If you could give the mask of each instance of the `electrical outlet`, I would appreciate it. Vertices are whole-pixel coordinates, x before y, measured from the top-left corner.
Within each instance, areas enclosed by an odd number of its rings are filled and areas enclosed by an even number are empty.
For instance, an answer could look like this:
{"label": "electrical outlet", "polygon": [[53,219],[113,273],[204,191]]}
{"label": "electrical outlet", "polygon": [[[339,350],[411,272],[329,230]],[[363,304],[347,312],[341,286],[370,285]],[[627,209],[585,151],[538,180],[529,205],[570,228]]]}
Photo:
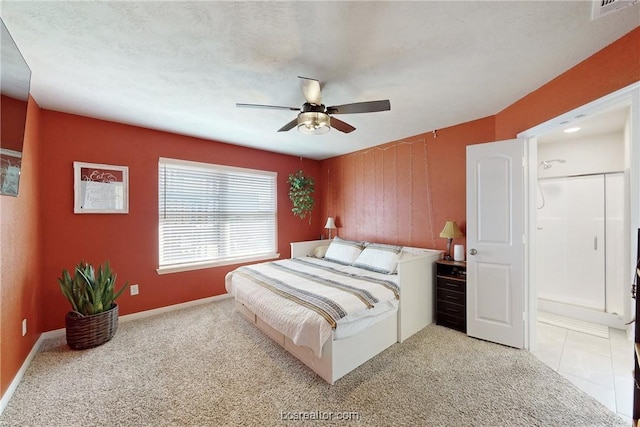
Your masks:
{"label": "electrical outlet", "polygon": [[26,336],[27,332],[27,320],[25,317],[22,322],[22,336]]}
{"label": "electrical outlet", "polygon": [[132,284],[130,287],[130,295],[138,295],[139,293],[139,289],[138,284]]}

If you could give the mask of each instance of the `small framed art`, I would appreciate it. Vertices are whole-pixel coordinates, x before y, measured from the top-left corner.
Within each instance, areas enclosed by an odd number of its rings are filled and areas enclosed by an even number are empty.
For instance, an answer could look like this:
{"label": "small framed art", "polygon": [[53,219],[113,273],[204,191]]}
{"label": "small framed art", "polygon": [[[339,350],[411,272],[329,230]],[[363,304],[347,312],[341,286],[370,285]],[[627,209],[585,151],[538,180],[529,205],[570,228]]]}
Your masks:
{"label": "small framed art", "polygon": [[74,162],[74,213],[128,213],[128,167],[78,162]]}

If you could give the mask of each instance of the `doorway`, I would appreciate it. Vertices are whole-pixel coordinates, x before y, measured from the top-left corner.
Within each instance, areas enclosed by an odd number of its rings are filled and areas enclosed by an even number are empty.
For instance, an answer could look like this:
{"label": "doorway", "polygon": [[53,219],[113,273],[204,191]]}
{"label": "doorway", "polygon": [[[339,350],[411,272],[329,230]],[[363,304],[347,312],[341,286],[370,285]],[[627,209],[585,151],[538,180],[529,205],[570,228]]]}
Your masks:
{"label": "doorway", "polygon": [[604,112],[594,112],[581,120],[537,138],[536,235],[537,242],[535,255],[537,300],[538,306],[537,321],[575,329],[583,326],[589,331],[611,327],[623,330],[630,317],[631,299],[627,284],[629,240],[629,190],[628,177],[629,153],[628,130],[630,119],[630,106],[624,105]]}
{"label": "doorway", "polygon": [[[538,294],[537,283],[538,275],[536,259],[537,255],[537,217],[538,195],[536,190],[538,183],[539,161],[548,160],[538,158],[539,145],[537,140],[551,137],[553,133],[559,134],[564,129],[570,126],[586,125],[590,119],[611,111],[622,108],[628,108],[628,115],[624,131],[624,170],[627,189],[628,201],[625,207],[626,218],[625,230],[635,230],[640,228],[640,81],[629,86],[552,119],[519,134],[518,138],[524,141],[527,150],[526,157],[528,166],[525,171],[529,188],[525,221],[527,238],[526,269],[525,287],[526,303],[525,348],[531,351],[536,351],[536,319],[538,311]],[[628,290],[633,280],[635,261],[635,248],[637,244],[637,237],[632,233],[627,233],[628,239],[621,255],[625,263],[624,278],[625,286]],[[623,320],[628,323],[633,317],[633,308],[629,296],[627,295],[628,304],[624,306]],[[569,166],[569,162],[562,164],[555,164],[550,170],[564,166]],[[578,174],[578,171],[567,175]]]}
{"label": "doorway", "polygon": [[[535,354],[540,354],[537,340],[538,324],[542,330],[546,325],[537,322],[538,313],[543,310],[559,312],[580,319],[585,313],[601,315],[585,318],[592,323],[604,325],[607,332],[614,331],[610,336],[610,349],[614,348],[613,338],[627,340],[631,328],[624,324],[633,319],[635,309],[629,291],[633,278],[637,237],[628,231],[637,229],[640,221],[640,81],[626,88],[549,121],[518,135],[528,143],[528,166],[527,171],[529,190],[527,216],[528,252],[526,256],[528,266],[526,290],[527,302],[526,348]],[[615,234],[616,227],[622,227],[622,243],[616,247],[606,245],[606,194],[604,212],[600,215],[592,215],[590,221],[593,228],[601,228],[588,238],[591,247],[604,248],[616,263],[604,261],[605,284],[607,271],[619,277],[607,278],[612,286],[601,287],[599,294],[585,299],[586,292],[579,282],[569,293],[580,294],[582,301],[571,300],[568,296],[559,304],[544,301],[551,299],[540,282],[548,279],[549,272],[541,270],[538,257],[549,255],[549,251],[559,248],[541,239],[539,227],[551,227],[549,221],[563,223],[551,213],[539,221],[539,207],[543,202],[540,187],[547,204],[562,191],[568,192],[570,186],[586,186],[591,199],[600,197],[593,197],[594,184],[606,188],[607,177],[617,180],[622,187],[622,214],[616,213],[614,207],[609,207],[610,218],[618,214],[619,219],[610,219],[609,234]],[[622,143],[602,144],[599,149],[594,141],[570,142],[571,136],[554,140],[566,127],[577,126],[586,129],[594,120],[623,111],[624,125],[612,132],[622,135]],[[631,367],[622,370],[624,378],[620,380],[615,373],[610,381],[612,393],[619,389],[628,394],[621,399],[615,395],[612,409],[622,415],[630,414],[629,396],[633,395],[633,351],[624,350],[631,360]],[[563,351],[573,351],[568,336],[580,334],[563,329],[564,339],[556,338]],[[575,378],[571,381],[584,391],[597,398],[588,387],[593,386],[593,381]],[[555,370],[569,378],[567,367],[578,367],[579,363],[570,364],[558,360]],[[567,208],[565,222],[574,225],[576,213]],[[573,269],[555,266],[566,271],[573,271],[586,263],[586,256],[575,256],[583,262]],[[576,202],[568,202],[564,199],[575,208]],[[611,187],[609,193],[617,191]],[[564,252],[573,251],[567,247]],[[616,410],[619,404],[621,411]]]}

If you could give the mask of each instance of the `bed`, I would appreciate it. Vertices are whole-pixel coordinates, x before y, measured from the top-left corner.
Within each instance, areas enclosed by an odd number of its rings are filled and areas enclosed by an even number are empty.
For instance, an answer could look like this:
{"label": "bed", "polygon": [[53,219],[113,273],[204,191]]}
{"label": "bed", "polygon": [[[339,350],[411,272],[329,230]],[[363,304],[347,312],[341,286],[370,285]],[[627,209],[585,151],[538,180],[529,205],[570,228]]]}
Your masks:
{"label": "bed", "polygon": [[442,252],[437,250],[375,244],[365,244],[344,239],[335,239],[291,243],[291,258],[241,267],[227,274],[225,286],[230,295],[234,296],[236,309],[266,334],[324,379],[331,384],[395,343],[400,343],[432,322],[434,302],[433,271],[434,262],[442,256]]}

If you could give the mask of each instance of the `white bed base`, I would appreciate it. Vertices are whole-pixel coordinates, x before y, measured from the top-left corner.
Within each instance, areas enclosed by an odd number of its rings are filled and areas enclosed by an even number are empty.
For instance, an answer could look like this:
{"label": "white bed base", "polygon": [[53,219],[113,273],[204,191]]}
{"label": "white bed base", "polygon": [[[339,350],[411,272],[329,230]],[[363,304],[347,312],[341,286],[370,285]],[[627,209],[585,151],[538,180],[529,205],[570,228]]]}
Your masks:
{"label": "white bed base", "polygon": [[[288,338],[270,326],[244,305],[236,301],[236,308],[261,330],[329,383],[333,384],[337,380],[395,343],[403,341],[429,324],[433,322],[434,304],[433,270],[435,261],[441,258],[443,252],[438,250],[405,247],[403,255],[398,264],[398,273],[400,289],[400,303],[397,315],[391,315],[357,334],[343,339],[330,339],[323,345],[321,357],[316,356],[310,348],[296,345]],[[311,241],[291,243],[291,258],[313,255],[316,247],[330,245],[330,240]]]}

